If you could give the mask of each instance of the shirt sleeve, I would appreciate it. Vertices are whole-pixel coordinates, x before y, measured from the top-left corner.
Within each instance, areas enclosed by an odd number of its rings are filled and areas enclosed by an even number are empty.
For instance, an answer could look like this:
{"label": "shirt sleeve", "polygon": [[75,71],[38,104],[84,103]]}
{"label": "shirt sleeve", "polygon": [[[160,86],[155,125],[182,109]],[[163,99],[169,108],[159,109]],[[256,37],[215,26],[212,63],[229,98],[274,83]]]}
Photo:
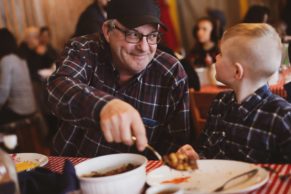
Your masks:
{"label": "shirt sleeve", "polygon": [[[48,92],[48,101],[53,113],[63,120],[71,122],[73,124],[82,128],[96,128],[99,124],[99,114],[102,108],[106,103],[114,98],[114,97],[89,85],[94,72],[94,69],[98,63],[92,55],[93,50],[89,52],[90,48],[87,44],[89,42],[81,43],[75,40],[71,40],[66,46],[63,55],[57,62],[57,70],[48,80],[47,86]],[[93,53],[97,56],[99,54]]]}
{"label": "shirt sleeve", "polygon": [[14,61],[12,61],[8,60],[5,56],[0,62],[0,109],[2,108],[7,101],[8,99],[11,87],[11,81],[12,77],[11,72],[11,67],[10,63]]}

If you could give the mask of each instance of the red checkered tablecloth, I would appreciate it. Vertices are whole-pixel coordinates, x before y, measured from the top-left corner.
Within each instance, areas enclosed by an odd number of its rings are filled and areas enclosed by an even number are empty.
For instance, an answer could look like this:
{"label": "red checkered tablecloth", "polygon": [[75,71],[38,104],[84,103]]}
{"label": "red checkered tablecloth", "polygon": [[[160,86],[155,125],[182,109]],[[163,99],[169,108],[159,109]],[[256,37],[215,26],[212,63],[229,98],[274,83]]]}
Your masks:
{"label": "red checkered tablecloth", "polygon": [[[279,173],[270,173],[270,178],[267,184],[262,187],[254,192],[250,192],[249,194],[291,194],[291,178],[285,181],[281,181],[278,176],[278,174],[284,174],[291,173],[291,164],[270,164],[268,165],[264,164],[264,166],[267,166],[277,171]],[[61,157],[49,156],[49,161],[46,167],[51,170],[57,172],[62,172],[63,166],[66,159],[70,160],[74,165],[86,160],[88,158]],[[149,161],[146,168],[146,171],[149,172],[154,169],[160,166],[161,166],[161,162],[157,161]],[[261,166],[263,165],[258,165]]]}

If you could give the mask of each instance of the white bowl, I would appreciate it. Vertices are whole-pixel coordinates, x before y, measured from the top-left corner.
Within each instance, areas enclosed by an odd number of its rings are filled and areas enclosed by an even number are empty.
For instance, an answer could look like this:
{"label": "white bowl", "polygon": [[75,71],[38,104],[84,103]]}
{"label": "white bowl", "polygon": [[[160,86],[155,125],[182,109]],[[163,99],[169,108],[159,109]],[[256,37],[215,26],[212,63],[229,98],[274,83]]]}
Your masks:
{"label": "white bowl", "polygon": [[[144,156],[136,154],[126,154],[117,154],[107,155],[90,159],[83,162],[75,166],[76,171],[80,184],[82,194],[92,194],[96,193],[105,194],[138,194],[142,193],[145,184],[146,178],[146,166],[147,160]],[[116,175],[101,177],[82,177],[82,175],[90,174],[90,172],[95,171],[104,172],[119,168],[123,165],[129,164],[140,165],[140,166],[134,169],[127,172],[121,173]]]}

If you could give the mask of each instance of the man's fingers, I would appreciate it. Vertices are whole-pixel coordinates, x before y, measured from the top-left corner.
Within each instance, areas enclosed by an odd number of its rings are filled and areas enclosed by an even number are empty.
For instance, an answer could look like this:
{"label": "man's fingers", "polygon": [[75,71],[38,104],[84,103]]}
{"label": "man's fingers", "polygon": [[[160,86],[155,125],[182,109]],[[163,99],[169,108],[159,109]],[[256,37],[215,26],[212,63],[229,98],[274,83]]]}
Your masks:
{"label": "man's fingers", "polygon": [[125,116],[122,120],[122,122],[120,124],[120,129],[121,141],[127,145],[132,145],[132,135],[130,126],[130,122],[128,118],[126,117]]}
{"label": "man's fingers", "polygon": [[131,127],[133,135],[137,138],[136,144],[139,151],[143,151],[145,148],[147,144],[147,142],[146,131],[143,123],[138,113],[137,116],[133,117],[133,119]]}
{"label": "man's fingers", "polygon": [[101,128],[104,136],[107,142],[113,142],[113,137],[111,131],[110,123],[108,122],[101,122]]}
{"label": "man's fingers", "polygon": [[138,150],[143,151],[147,144],[146,132],[141,118],[138,112],[129,104],[118,99],[113,99],[106,104],[102,109],[100,113],[100,117],[101,127],[105,137],[108,142],[121,142],[131,146],[132,142],[131,137],[135,136],[137,140],[136,142]]}
{"label": "man's fingers", "polygon": [[111,131],[113,136],[114,142],[119,143],[121,142],[121,138],[120,125],[121,120],[117,117],[119,116],[113,116],[111,119]]}

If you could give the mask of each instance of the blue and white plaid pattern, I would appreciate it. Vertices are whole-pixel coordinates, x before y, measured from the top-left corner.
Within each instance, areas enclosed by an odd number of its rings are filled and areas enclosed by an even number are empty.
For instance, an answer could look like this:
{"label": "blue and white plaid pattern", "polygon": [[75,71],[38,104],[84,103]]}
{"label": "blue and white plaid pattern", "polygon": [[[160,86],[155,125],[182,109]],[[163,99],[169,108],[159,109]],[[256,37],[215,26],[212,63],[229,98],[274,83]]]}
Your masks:
{"label": "blue and white plaid pattern", "polygon": [[201,155],[207,158],[230,159],[258,163],[291,163],[291,105],[282,98],[271,93],[268,86],[263,86],[245,100],[241,104],[237,104],[235,97],[234,92],[230,92],[220,93],[216,98],[211,106],[208,119],[200,140],[200,144],[198,149]]}

